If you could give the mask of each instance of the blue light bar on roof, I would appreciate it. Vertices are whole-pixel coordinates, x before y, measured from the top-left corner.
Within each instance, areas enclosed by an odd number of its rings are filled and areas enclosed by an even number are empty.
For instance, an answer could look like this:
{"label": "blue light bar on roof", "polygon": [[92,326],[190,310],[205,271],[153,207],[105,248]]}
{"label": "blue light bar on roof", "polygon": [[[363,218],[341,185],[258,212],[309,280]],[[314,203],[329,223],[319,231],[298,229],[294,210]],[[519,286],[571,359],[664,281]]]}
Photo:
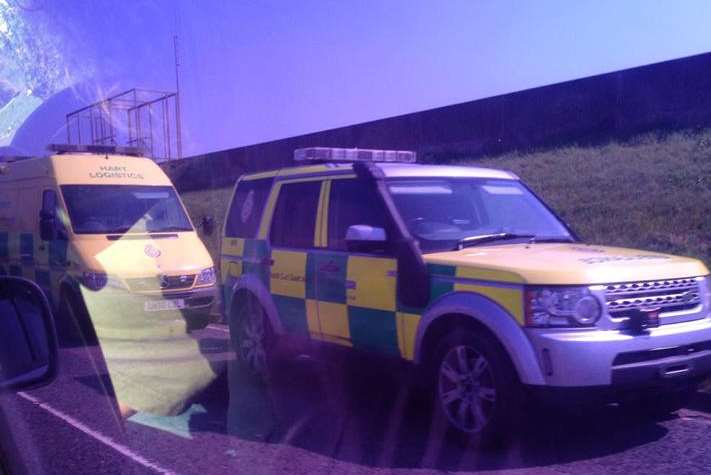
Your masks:
{"label": "blue light bar on roof", "polygon": [[318,161],[323,162],[337,162],[341,161],[348,162],[366,161],[375,162],[389,162],[412,163],[416,162],[416,153],[413,151],[392,150],[335,148],[329,147],[308,147],[294,150],[294,160],[298,162]]}

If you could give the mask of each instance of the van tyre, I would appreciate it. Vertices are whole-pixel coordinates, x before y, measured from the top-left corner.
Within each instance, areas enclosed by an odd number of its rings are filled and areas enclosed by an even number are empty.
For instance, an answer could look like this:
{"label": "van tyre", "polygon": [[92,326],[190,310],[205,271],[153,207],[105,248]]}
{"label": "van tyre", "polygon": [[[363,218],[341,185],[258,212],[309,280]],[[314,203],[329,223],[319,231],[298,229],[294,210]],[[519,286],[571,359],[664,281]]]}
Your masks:
{"label": "van tyre", "polygon": [[189,332],[194,331],[201,330],[207,327],[210,322],[210,315],[206,313],[202,314],[190,315],[185,316],[186,323],[186,327]]}
{"label": "van tyre", "polygon": [[59,309],[59,319],[58,326],[65,342],[73,344],[88,345],[92,345],[97,343],[97,337],[90,317],[83,300],[73,292],[69,291],[62,292]]}
{"label": "van tyre", "polygon": [[476,444],[486,446],[502,444],[513,434],[521,419],[523,406],[523,392],[515,370],[503,349],[489,335],[466,328],[457,328],[441,340],[435,351],[431,373],[434,377],[434,409],[435,421],[444,421],[447,428],[447,436],[466,445]]}
{"label": "van tyre", "polygon": [[236,339],[237,353],[246,370],[258,381],[265,384],[270,382],[272,376],[275,356],[275,335],[264,310],[260,303],[254,297],[248,297],[241,302],[236,317]]}

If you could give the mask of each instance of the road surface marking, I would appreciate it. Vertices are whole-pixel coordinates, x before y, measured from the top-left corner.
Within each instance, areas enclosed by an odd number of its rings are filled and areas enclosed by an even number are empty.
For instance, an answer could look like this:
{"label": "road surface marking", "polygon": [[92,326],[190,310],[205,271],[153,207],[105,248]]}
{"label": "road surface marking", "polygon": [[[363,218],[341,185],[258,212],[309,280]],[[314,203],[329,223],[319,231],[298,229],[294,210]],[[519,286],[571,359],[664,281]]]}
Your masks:
{"label": "road surface marking", "polygon": [[18,392],[17,394],[24,399],[39,407],[84,433],[88,435],[141,465],[158,473],[169,475],[175,475],[174,471],[166,469],[157,464],[146,459],[129,448],[90,428],[78,420],[58,410],[36,398],[24,392]]}
{"label": "road surface marking", "polygon": [[193,439],[189,426],[190,418],[193,416],[206,415],[208,411],[205,407],[199,404],[193,404],[182,413],[176,416],[160,416],[143,412],[138,412],[127,419],[129,422],[142,425],[167,432],[185,439]]}
{"label": "road surface marking", "polygon": [[219,326],[211,324],[207,326],[207,328],[220,331],[227,333],[229,333],[229,331],[228,327],[224,326]]}

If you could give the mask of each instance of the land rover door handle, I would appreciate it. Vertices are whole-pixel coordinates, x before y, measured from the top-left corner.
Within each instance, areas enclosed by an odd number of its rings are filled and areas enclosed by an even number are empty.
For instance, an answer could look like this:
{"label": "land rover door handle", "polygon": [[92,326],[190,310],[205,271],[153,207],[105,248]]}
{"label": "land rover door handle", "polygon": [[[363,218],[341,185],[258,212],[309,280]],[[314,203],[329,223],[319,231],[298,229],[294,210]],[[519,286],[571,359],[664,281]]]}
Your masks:
{"label": "land rover door handle", "polygon": [[329,261],[319,266],[318,271],[321,273],[335,273],[340,271],[340,266],[339,266],[333,261]]}

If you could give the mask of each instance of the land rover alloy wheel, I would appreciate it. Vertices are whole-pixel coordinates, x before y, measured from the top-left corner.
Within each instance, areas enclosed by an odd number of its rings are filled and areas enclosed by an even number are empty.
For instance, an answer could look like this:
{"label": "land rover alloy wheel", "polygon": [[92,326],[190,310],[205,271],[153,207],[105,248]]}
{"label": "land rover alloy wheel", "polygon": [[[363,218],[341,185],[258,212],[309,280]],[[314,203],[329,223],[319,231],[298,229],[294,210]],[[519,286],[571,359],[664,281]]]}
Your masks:
{"label": "land rover alloy wheel", "polygon": [[436,349],[433,369],[435,396],[435,410],[451,429],[465,440],[478,439],[482,441],[494,441],[505,437],[509,431],[519,420],[521,405],[520,383],[511,362],[504,351],[491,335],[465,327],[455,329],[440,341]]}
{"label": "land rover alloy wheel", "polygon": [[266,379],[268,371],[268,356],[269,330],[268,325],[265,321],[265,316],[261,305],[250,298],[244,303],[240,321],[238,337],[238,349],[240,358],[247,366],[250,372],[262,379]]}
{"label": "land rover alloy wheel", "polygon": [[480,432],[491,420],[496,403],[496,390],[489,361],[472,346],[464,345],[455,345],[445,355],[439,367],[438,376],[438,398],[442,409],[450,424],[463,432],[472,433]]}

